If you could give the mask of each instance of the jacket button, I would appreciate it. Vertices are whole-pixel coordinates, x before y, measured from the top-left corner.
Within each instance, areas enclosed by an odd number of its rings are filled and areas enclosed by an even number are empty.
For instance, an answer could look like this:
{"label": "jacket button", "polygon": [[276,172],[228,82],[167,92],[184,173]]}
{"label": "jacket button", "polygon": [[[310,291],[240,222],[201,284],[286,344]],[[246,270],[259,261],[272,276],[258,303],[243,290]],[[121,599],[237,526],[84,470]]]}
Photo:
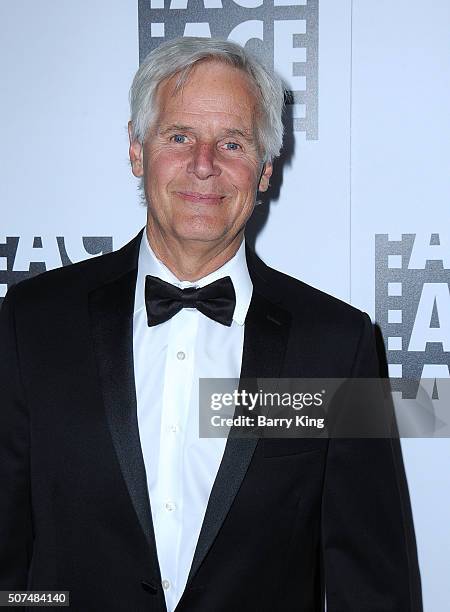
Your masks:
{"label": "jacket button", "polygon": [[157,587],[153,584],[145,580],[142,580],[141,583],[142,588],[148,592],[152,594],[156,594],[157,592]]}

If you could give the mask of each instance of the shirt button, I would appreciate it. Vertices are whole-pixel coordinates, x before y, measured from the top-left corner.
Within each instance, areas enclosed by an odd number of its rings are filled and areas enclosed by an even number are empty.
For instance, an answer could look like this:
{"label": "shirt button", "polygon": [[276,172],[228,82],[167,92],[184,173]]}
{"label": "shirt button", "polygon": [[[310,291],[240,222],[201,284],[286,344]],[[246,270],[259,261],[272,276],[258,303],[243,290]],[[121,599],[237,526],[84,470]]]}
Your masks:
{"label": "shirt button", "polygon": [[162,586],[164,590],[166,590],[170,588],[170,582],[168,580],[164,579],[162,582]]}
{"label": "shirt button", "polygon": [[171,512],[175,510],[176,509],[176,505],[174,502],[170,501],[169,501],[165,503],[165,507],[167,511]]}
{"label": "shirt button", "polygon": [[172,424],[168,426],[168,431],[172,433],[177,433],[179,430],[179,426],[176,424]]}
{"label": "shirt button", "polygon": [[177,354],[177,359],[180,360],[184,360],[186,356],[186,355],[184,351],[178,351]]}

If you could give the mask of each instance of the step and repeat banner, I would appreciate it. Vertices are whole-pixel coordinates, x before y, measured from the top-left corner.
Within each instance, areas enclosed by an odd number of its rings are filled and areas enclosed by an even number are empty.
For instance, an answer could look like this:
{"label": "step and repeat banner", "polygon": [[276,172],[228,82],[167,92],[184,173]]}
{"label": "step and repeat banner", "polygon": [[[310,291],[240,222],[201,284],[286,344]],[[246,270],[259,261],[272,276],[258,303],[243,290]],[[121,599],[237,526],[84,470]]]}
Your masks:
{"label": "step and repeat banner", "polygon": [[369,313],[376,326],[400,410],[413,404],[433,419],[433,426],[421,437],[403,438],[402,442],[416,528],[426,611],[434,612],[450,608],[447,573],[450,562],[450,528],[447,520],[450,501],[450,445],[442,389],[450,375],[450,193],[449,56],[450,10],[449,0],[378,0],[128,0],[62,0],[6,0],[0,4],[0,59],[3,88],[0,104],[2,139],[0,194],[0,303],[11,285],[43,271],[115,250],[130,240],[145,223],[145,210],[128,163],[128,88],[141,59],[164,40],[179,36],[225,37],[241,43],[281,75],[287,85],[286,140],[281,158],[276,162],[271,191],[257,207],[248,227],[247,239],[268,264],[357,306]]}

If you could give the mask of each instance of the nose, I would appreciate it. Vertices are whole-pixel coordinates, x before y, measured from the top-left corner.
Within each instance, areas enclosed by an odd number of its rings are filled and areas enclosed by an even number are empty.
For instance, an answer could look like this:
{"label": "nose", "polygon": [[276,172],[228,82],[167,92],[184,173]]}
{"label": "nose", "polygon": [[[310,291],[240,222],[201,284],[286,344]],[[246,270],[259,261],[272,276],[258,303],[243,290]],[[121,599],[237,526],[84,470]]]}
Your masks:
{"label": "nose", "polygon": [[197,143],[192,150],[192,155],[188,163],[187,172],[193,174],[198,178],[204,180],[209,178],[212,176],[219,176],[221,172],[216,155],[215,146],[211,143]]}

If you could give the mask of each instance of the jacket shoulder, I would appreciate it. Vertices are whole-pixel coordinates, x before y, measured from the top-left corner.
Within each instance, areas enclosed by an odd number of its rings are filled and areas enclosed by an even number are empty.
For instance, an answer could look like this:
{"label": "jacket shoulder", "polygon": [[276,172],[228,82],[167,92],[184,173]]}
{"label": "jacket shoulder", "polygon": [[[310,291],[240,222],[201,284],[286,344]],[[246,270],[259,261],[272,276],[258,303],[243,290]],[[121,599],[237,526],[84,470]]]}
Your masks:
{"label": "jacket shoulder", "polygon": [[360,327],[363,318],[367,317],[366,313],[340,299],[333,296],[306,283],[283,272],[276,270],[259,260],[257,274],[264,278],[265,284],[270,287],[271,293],[278,298],[281,306],[291,313],[294,320],[299,317],[316,322],[327,323],[337,327],[348,325]]}
{"label": "jacket shoulder", "polygon": [[100,284],[109,282],[136,267],[141,231],[136,237],[124,246],[116,251],[88,259],[66,266],[47,271],[17,283],[10,288],[5,299],[29,307],[36,304],[41,304],[50,301],[52,304],[62,298],[69,298],[75,295],[84,294]]}

